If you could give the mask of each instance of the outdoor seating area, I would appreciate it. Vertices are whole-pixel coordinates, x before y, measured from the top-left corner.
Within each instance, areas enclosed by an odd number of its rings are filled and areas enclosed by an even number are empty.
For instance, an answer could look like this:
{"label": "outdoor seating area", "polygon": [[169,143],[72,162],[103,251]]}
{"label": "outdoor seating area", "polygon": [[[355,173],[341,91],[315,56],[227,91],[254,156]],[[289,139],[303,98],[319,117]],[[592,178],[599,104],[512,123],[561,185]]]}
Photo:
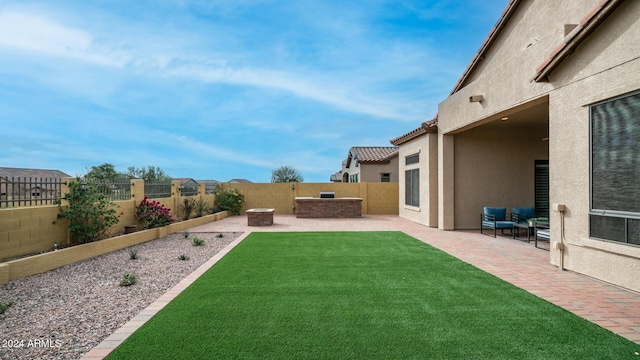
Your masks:
{"label": "outdoor seating area", "polygon": [[[535,222],[535,247],[538,248],[542,248],[538,246],[538,242],[541,241],[545,241],[549,242],[550,240],[550,230],[549,223],[547,222]],[[541,249],[548,250],[550,249],[543,248]]]}
{"label": "outdoor seating area", "polygon": [[[547,218],[538,217],[534,207],[516,207],[512,208],[511,213],[507,213],[506,207],[484,207],[481,216],[481,234],[496,237],[498,229],[505,236],[505,230],[510,230],[509,235],[514,239],[518,239],[522,236],[522,232],[526,233],[526,242],[530,243],[532,238],[534,238],[536,248],[548,250],[548,248],[538,247],[538,241],[550,241],[549,223]],[[486,233],[485,230],[493,230]]]}
{"label": "outdoor seating area", "polygon": [[[506,208],[500,207],[484,207],[484,211],[481,215],[481,235],[484,229],[489,229],[493,230],[492,236],[496,238],[497,230],[500,230],[502,234],[504,234],[504,230],[509,229],[513,235],[514,225],[515,223],[512,219],[512,215],[506,213]],[[486,234],[491,236],[491,233]]]}

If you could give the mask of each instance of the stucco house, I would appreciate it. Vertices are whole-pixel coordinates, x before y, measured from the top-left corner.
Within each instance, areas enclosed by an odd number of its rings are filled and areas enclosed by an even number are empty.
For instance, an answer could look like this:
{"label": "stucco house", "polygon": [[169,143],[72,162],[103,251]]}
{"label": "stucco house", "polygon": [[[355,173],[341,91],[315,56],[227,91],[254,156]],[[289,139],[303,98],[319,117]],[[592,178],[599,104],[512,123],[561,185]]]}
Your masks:
{"label": "stucco house", "polygon": [[[548,215],[551,227],[550,262],[556,266],[640,292],[640,188],[637,184],[640,174],[640,30],[640,0],[586,0],[556,1],[511,0],[494,27],[448,97],[439,104],[437,119],[390,141],[400,147],[401,200],[401,216],[444,230],[480,228],[479,216],[484,206],[518,207],[534,205],[539,213]],[[405,181],[411,169],[420,169],[417,176],[419,188],[408,190],[418,194],[417,198],[404,196],[412,182]]]}
{"label": "stucco house", "polygon": [[195,179],[189,178],[174,178],[171,180],[176,181],[180,181],[180,191],[182,196],[192,196],[197,194],[198,190],[198,184]]}
{"label": "stucco house", "polygon": [[[347,157],[342,163],[342,168],[339,173],[342,178],[341,182],[398,182],[398,147],[394,146],[355,146],[350,148]],[[334,173],[331,177],[331,182],[339,182]]]}

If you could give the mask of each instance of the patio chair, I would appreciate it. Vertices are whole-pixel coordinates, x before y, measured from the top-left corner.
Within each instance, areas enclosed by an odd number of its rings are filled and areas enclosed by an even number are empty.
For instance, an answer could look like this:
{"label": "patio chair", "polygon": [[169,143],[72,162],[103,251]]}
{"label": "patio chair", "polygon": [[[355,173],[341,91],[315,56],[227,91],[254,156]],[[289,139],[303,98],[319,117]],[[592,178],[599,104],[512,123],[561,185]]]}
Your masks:
{"label": "patio chair", "polygon": [[534,207],[515,207],[513,208],[512,209],[512,220],[516,223],[520,223],[527,222],[528,219],[536,218],[537,216],[536,212]]}
{"label": "patio chair", "polygon": [[[550,241],[550,227],[548,222],[536,222],[535,225],[535,247],[538,248],[538,241],[541,240],[546,241]],[[540,248],[546,250],[548,249],[542,248]]]}
{"label": "patio chair", "polygon": [[512,234],[514,239],[520,236],[521,229],[526,230],[527,236],[527,242],[531,241],[530,240],[530,236],[534,231],[532,224],[528,223],[530,219],[534,219],[538,217],[537,216],[534,206],[528,207],[513,207],[511,213],[512,217],[511,219],[514,223],[513,232]]}
{"label": "patio chair", "polygon": [[[513,232],[514,221],[511,221],[511,215],[506,213],[506,208],[484,207],[483,212],[481,215],[481,235],[484,229],[493,229],[493,237],[496,237],[497,233],[497,229],[500,229],[503,235],[506,228]],[[490,236],[492,234],[485,234]]]}

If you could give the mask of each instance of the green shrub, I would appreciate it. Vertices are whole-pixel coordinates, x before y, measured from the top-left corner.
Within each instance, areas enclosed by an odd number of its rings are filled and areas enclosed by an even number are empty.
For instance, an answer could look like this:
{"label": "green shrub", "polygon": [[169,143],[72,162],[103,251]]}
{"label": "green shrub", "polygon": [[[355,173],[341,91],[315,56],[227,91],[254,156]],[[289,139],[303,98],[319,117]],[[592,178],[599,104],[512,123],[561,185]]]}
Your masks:
{"label": "green shrub", "polygon": [[109,234],[109,228],[118,223],[118,219],[121,214],[117,212],[115,203],[108,201],[104,195],[98,191],[96,187],[77,178],[68,185],[70,192],[64,195],[69,204],[68,206],[60,206],[60,211],[56,218],[61,219],[67,219],[71,242],[75,244],[80,243],[87,243],[107,238]]}
{"label": "green shrub", "polygon": [[244,195],[239,191],[235,188],[231,190],[224,190],[219,186],[217,186],[215,194],[216,195],[215,202],[215,207],[217,211],[223,211],[228,210],[234,215],[239,215],[245,199]]}
{"label": "green shrub", "polygon": [[191,198],[183,198],[183,204],[181,205],[182,215],[183,220],[189,220],[194,209],[194,200]]}
{"label": "green shrub", "polygon": [[194,237],[192,240],[192,245],[195,246],[199,246],[204,245],[205,242],[204,239],[198,238],[200,237]]}
{"label": "green shrub", "polygon": [[186,231],[183,233],[184,238],[187,239],[189,238],[189,233],[190,232]]}
{"label": "green shrub", "polygon": [[4,303],[0,303],[0,314],[4,314],[7,309],[13,305],[13,302],[9,302],[5,304]]}
{"label": "green shrub", "polygon": [[201,217],[211,213],[212,209],[210,205],[206,203],[205,199],[200,198],[195,200],[194,201],[194,205],[195,217]]}
{"label": "green shrub", "polygon": [[122,278],[119,285],[122,286],[129,286],[134,285],[137,281],[137,279],[135,275],[134,274],[126,273],[125,273]]}
{"label": "green shrub", "polygon": [[224,234],[220,233],[219,233],[215,236],[218,238],[223,238],[224,236]]}
{"label": "green shrub", "polygon": [[129,252],[130,259],[133,260],[139,259],[138,258],[137,251],[135,249],[131,249]]}
{"label": "green shrub", "polygon": [[168,225],[175,221],[171,215],[169,207],[168,209],[162,204],[156,201],[148,201],[148,199],[145,195],[139,206],[136,207],[136,211],[134,215],[135,219],[142,224],[145,229],[149,229]]}
{"label": "green shrub", "polygon": [[180,260],[184,261],[189,260],[189,257],[187,255],[183,254],[178,257],[179,259]]}

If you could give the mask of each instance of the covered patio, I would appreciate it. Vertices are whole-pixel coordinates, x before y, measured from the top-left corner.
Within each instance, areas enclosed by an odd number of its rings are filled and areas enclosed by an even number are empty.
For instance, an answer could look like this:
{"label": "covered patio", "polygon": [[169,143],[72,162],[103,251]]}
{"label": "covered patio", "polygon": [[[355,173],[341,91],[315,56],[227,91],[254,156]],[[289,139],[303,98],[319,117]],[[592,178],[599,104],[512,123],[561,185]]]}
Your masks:
{"label": "covered patio", "polygon": [[248,227],[247,216],[234,216],[189,229],[190,232],[245,232],[237,241],[176,286],[87,354],[84,359],[101,359],[124,340],[147,320],[214,264],[217,260],[251,232],[358,231],[401,231],[481,269],[634,342],[640,343],[640,295],[569,271],[561,271],[549,263],[548,252],[542,251],[525,242],[515,241],[509,236],[493,238],[481,235],[476,231],[442,231],[424,226],[397,216],[369,215],[360,218],[338,219],[307,219],[297,218],[293,215],[275,215],[272,226]]}

